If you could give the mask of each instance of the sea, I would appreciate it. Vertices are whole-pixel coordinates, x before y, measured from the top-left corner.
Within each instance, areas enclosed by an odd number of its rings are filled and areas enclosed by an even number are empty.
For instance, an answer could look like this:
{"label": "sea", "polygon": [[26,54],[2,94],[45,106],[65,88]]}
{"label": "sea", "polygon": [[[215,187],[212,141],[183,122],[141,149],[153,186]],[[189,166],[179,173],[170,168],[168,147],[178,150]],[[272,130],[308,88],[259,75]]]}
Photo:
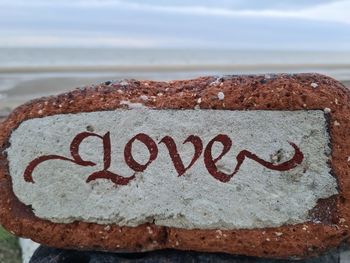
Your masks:
{"label": "sea", "polygon": [[187,79],[207,75],[251,74],[313,72],[325,74],[345,83],[350,82],[350,51],[299,51],[277,50],[231,50],[213,49],[209,50],[199,49],[128,49],[106,48],[0,48],[0,108],[12,108],[26,101],[37,97],[60,93],[76,87],[98,83],[103,81],[134,78],[139,79],[169,80],[174,79]]}

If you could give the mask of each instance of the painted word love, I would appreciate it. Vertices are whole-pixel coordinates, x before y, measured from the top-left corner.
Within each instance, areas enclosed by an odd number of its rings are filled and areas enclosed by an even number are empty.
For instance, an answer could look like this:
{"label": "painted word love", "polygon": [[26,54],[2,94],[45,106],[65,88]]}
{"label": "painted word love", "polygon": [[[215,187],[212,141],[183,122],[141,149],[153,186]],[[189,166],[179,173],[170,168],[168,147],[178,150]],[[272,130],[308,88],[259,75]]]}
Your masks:
{"label": "painted word love", "polygon": [[[109,171],[111,163],[111,144],[110,133],[108,132],[102,136],[95,133],[87,132],[82,132],[75,136],[70,145],[71,158],[58,155],[43,155],[31,161],[24,171],[24,178],[26,182],[34,183],[33,172],[38,165],[49,160],[56,160],[67,161],[82,166],[93,166],[97,164],[87,160],[83,160],[79,153],[79,146],[87,137],[96,137],[102,140],[103,148],[103,158],[104,168],[100,171],[95,172],[88,176],[86,183],[99,179],[106,179],[111,181],[116,185],[126,185],[135,178],[137,172],[143,172],[151,163],[157,159],[158,151],[157,143],[148,135],[144,133],[138,133],[127,142],[124,148],[124,159],[126,164],[134,171],[133,175],[128,177],[122,176],[114,172]],[[219,170],[216,164],[221,158],[229,152],[232,146],[232,141],[228,135],[220,134],[210,140],[204,150],[204,163],[207,170],[212,177],[224,183],[229,182],[232,177],[238,172],[245,159],[248,158],[271,170],[286,171],[294,168],[303,161],[304,155],[296,144],[292,142],[288,142],[294,149],[294,155],[290,160],[280,163],[275,163],[266,161],[260,158],[255,154],[247,150],[240,151],[236,158],[237,163],[232,173],[228,174]],[[189,135],[182,144],[191,143],[194,148],[194,153],[191,161],[186,167],[180,156],[175,142],[173,138],[169,136],[163,137],[159,142],[159,144],[163,143],[167,148],[173,164],[177,172],[178,176],[183,176],[194,164],[202,154],[203,150],[203,143],[201,137],[194,135]],[[136,139],[146,146],[149,152],[149,157],[146,163],[142,164],[135,160],[132,153],[132,146]],[[212,153],[212,148],[215,143],[221,143],[223,147],[221,152],[218,157],[213,158]]]}

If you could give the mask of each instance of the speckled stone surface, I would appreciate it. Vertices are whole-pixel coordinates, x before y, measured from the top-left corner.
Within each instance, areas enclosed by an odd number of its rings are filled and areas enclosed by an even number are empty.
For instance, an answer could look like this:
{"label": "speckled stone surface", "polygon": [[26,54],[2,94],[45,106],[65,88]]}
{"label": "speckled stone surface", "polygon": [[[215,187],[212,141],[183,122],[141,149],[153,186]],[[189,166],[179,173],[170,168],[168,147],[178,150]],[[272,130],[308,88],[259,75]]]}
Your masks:
{"label": "speckled stone surface", "polygon": [[39,99],[19,107],[0,125],[0,141],[1,153],[8,147],[8,140],[11,133],[21,122],[30,119],[61,114],[110,110],[121,108],[192,109],[254,110],[322,110],[329,115],[329,131],[332,151],[330,161],[331,172],[337,179],[339,194],[319,201],[317,206],[310,212],[310,219],[304,223],[270,228],[223,230],[187,229],[159,226],[149,223],[133,227],[113,225],[108,227],[94,223],[76,222],[67,224],[50,222],[36,217],[29,207],[20,202],[13,193],[6,155],[2,154],[0,158],[0,221],[7,229],[16,234],[50,246],[62,248],[74,248],[82,250],[101,250],[125,252],[136,252],[170,248],[208,252],[216,252],[274,258],[303,258],[313,256],[338,246],[349,239],[348,224],[350,217],[350,182],[349,178],[350,128],[350,92],[340,83],[330,78],[317,74],[274,75],[209,77],[191,80],[168,82],[138,81],[107,82],[100,85],[76,90],[58,96]]}

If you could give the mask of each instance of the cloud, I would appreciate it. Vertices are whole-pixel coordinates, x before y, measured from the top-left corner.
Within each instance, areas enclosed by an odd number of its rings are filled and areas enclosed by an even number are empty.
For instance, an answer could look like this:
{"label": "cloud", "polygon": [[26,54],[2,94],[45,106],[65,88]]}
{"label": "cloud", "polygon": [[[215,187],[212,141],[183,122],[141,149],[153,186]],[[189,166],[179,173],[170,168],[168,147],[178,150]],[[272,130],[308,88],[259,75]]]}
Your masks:
{"label": "cloud", "polygon": [[350,14],[349,16],[350,8],[350,1],[348,0],[342,0],[344,1],[335,2],[322,5],[316,6],[312,8],[306,9],[296,14],[295,18],[296,17],[307,19],[311,19],[325,21],[338,22],[343,23],[350,24]]}
{"label": "cloud", "polygon": [[29,0],[0,0],[0,46],[90,46],[133,47],[169,47],[224,48],[255,49],[264,48],[295,49],[329,49],[350,49],[350,16],[346,15],[350,7],[350,0],[335,1],[315,0],[290,0],[282,1],[268,0],[234,1],[222,0],[219,5],[213,0],[190,1],[180,0],[167,1],[157,0],[115,0],[79,0],[71,1],[65,0],[57,1]]}
{"label": "cloud", "polygon": [[0,4],[3,8],[7,6],[14,7],[24,6],[33,7],[37,6],[44,7],[48,7],[61,6],[86,9],[93,8],[101,9],[108,8],[134,10],[146,12],[158,12],[176,14],[199,16],[214,16],[237,17],[250,17],[289,18],[311,20],[336,22],[350,24],[350,18],[349,14],[350,7],[350,0],[329,1],[323,0],[308,0],[310,1],[300,0],[279,1],[271,0],[263,1],[259,0],[247,1],[240,0],[232,1],[225,0],[220,2],[211,0],[195,1],[190,1],[178,0],[169,2],[169,1],[150,0],[146,1],[130,0],[81,0],[69,1],[65,0],[57,1],[31,0],[1,0]]}
{"label": "cloud", "polygon": [[349,17],[350,4],[350,0],[344,0],[342,1],[328,2],[308,7],[301,6],[298,10],[281,9],[281,7],[268,9],[255,9],[250,6],[245,8],[235,9],[218,6],[218,7],[198,5],[172,5],[174,6],[166,5],[152,5],[136,2],[119,2],[119,4],[124,6],[124,8],[136,9],[148,11],[152,11],[174,13],[192,15],[239,17],[254,17],[285,18],[290,18],[323,21],[327,21],[345,23],[350,23],[350,15]]}
{"label": "cloud", "polygon": [[155,41],[147,38],[117,37],[92,37],[94,36],[67,37],[47,35],[34,35],[8,36],[0,36],[0,47],[22,47],[25,42],[25,46],[42,47],[50,46],[54,47],[67,46],[92,47],[120,47],[141,48],[153,47],[157,45]]}

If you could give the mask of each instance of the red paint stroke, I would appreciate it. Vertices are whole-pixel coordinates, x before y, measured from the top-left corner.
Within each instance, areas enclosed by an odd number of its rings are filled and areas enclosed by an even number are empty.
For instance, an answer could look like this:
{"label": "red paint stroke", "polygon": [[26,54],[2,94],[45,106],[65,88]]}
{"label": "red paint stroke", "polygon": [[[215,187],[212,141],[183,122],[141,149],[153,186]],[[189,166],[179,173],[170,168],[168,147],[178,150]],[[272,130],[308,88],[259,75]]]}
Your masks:
{"label": "red paint stroke", "polygon": [[[232,174],[227,174],[222,172],[217,168],[216,164],[230,149],[232,145],[232,141],[228,136],[223,134],[219,134],[210,141],[207,146],[204,153],[204,159],[205,165],[209,173],[216,179],[220,181],[225,183],[229,181],[239,170],[245,159],[248,158],[257,162],[268,169],[280,171],[286,171],[294,168],[303,161],[304,156],[296,144],[289,142],[288,143],[294,148],[295,152],[291,160],[278,164],[271,163],[264,160],[260,158],[256,155],[247,150],[243,150],[236,156],[237,164]],[[220,154],[217,158],[213,159],[212,154],[212,147],[215,142],[220,142],[223,146],[222,152]]]}
{"label": "red paint stroke", "polygon": [[[125,161],[130,168],[137,172],[143,172],[148,166],[148,165],[156,159],[158,154],[158,149],[156,144],[151,137],[143,133],[139,133],[129,140],[124,149],[124,157]],[[146,164],[141,164],[136,161],[135,160],[132,155],[132,145],[135,140],[138,140],[144,144],[147,148],[150,154],[149,159]]]}
{"label": "red paint stroke", "polygon": [[168,150],[173,163],[176,170],[178,174],[178,176],[182,176],[187,170],[191,168],[198,159],[200,156],[203,150],[203,145],[202,141],[199,137],[194,135],[190,135],[183,143],[184,144],[188,142],[192,143],[193,146],[195,151],[192,159],[190,163],[187,167],[185,167],[181,158],[178,152],[177,147],[174,140],[169,136],[167,136],[163,137],[161,141],[158,143],[164,143]]}
{"label": "red paint stroke", "polygon": [[127,185],[131,180],[135,179],[135,174],[129,177],[124,177],[117,174],[111,172],[107,170],[102,170],[104,171],[99,171],[92,174],[87,178],[86,182],[88,183],[94,180],[101,179],[106,179],[111,181],[116,185]]}
{"label": "red paint stroke", "polygon": [[123,177],[115,173],[108,171],[111,163],[111,150],[110,133],[108,132],[103,136],[94,133],[86,132],[82,132],[75,136],[70,145],[70,151],[72,158],[69,158],[57,155],[47,155],[39,157],[30,162],[26,168],[24,172],[24,178],[26,182],[34,183],[33,179],[32,174],[35,168],[40,164],[46,161],[51,160],[59,160],[68,161],[81,166],[95,166],[96,164],[90,161],[86,161],[82,159],[79,153],[79,149],[80,145],[86,138],[91,137],[96,137],[101,139],[103,143],[104,155],[104,166],[103,170],[96,172],[92,174],[87,178],[86,182],[89,182],[98,178],[103,178],[111,180],[117,185],[125,185],[135,178],[135,175],[128,177]]}
{"label": "red paint stroke", "polygon": [[[29,163],[24,172],[24,181],[34,183],[32,174],[36,167],[42,163],[51,160],[58,160],[67,161],[82,166],[96,166],[94,162],[83,160],[79,153],[81,143],[88,137],[96,137],[102,140],[103,146],[103,161],[104,165],[102,170],[92,173],[86,180],[87,183],[99,179],[106,179],[111,181],[116,185],[127,185],[130,181],[134,180],[137,172],[142,172],[158,157],[158,148],[156,143],[151,137],[144,133],[140,133],[131,138],[124,147],[124,157],[126,164],[135,172],[131,177],[125,177],[108,170],[111,164],[111,146],[110,133],[108,132],[103,136],[89,132],[82,132],[75,136],[70,145],[71,158],[57,155],[46,155],[38,157]],[[263,160],[251,152],[243,149],[236,157],[237,163],[234,170],[231,174],[227,174],[219,170],[216,164],[224,155],[228,153],[232,146],[232,141],[226,134],[219,134],[208,143],[204,151],[204,163],[206,168],[212,177],[224,183],[229,182],[232,177],[238,172],[245,159],[248,158],[271,170],[286,171],[294,168],[303,161],[304,156],[296,144],[289,142],[295,151],[293,157],[289,160],[285,162],[277,164]],[[194,147],[194,153],[191,161],[189,165],[185,167],[177,149],[176,144],[172,137],[168,136],[163,137],[158,144],[164,143],[167,148],[173,164],[179,176],[183,175],[192,167],[202,154],[203,150],[203,144],[201,138],[194,135],[189,135],[183,143],[191,143]],[[136,139],[146,146],[149,152],[148,160],[145,164],[141,164],[134,159],[132,152],[132,146]],[[219,156],[214,159],[212,155],[212,148],[215,142],[221,143],[223,148]]]}

